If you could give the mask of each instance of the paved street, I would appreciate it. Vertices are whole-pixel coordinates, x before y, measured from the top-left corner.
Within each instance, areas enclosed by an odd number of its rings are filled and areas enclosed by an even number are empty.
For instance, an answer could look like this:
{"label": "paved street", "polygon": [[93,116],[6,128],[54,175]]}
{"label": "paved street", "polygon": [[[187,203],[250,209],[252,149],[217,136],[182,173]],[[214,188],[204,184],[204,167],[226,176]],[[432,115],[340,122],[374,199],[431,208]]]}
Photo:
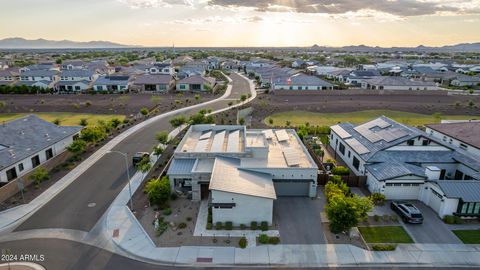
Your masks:
{"label": "paved street", "polygon": [[[188,269],[189,267],[162,266],[141,262],[128,258],[91,246],[71,241],[55,239],[32,239],[1,243],[3,248],[7,248],[14,254],[44,255],[46,261],[38,262],[49,270],[95,270],[99,269],[112,270],[128,270],[173,269]],[[323,268],[300,268],[305,270],[314,269],[340,269],[363,270],[374,269],[378,270],[389,269],[397,270],[410,269],[448,269],[439,267],[398,267],[394,266],[384,267],[385,266],[373,267],[368,266],[364,267],[345,267]],[[217,267],[214,269],[252,269],[245,267]],[[211,269],[207,263],[205,267],[195,267],[195,269]],[[299,269],[298,267],[294,268],[282,267],[282,269]],[[449,267],[451,270],[464,268]],[[270,270],[277,267],[271,266]]]}
{"label": "paved street", "polygon": [[[44,228],[62,228],[86,231],[90,231],[103,214],[126,183],[126,170],[121,156],[110,154],[103,157],[60,193],[19,226],[15,231]],[[155,134],[163,130],[172,131],[169,121],[173,116],[162,118],[152,124],[128,137],[112,150],[124,152],[130,155],[138,151],[151,151],[156,144]],[[233,72],[230,77],[233,81],[232,92],[229,98],[199,108],[191,109],[180,114],[192,114],[203,108],[216,110],[228,107],[228,103],[235,99],[239,99],[241,95],[250,93],[249,82]],[[88,203],[95,203],[95,207],[88,207]],[[133,174],[133,168],[130,163],[130,169]]]}
{"label": "paved street", "polygon": [[278,225],[278,229],[280,233],[282,244],[325,244],[326,240],[323,233],[320,215],[323,207],[323,201],[320,199],[313,200],[305,197],[279,197],[274,202],[274,223]]}

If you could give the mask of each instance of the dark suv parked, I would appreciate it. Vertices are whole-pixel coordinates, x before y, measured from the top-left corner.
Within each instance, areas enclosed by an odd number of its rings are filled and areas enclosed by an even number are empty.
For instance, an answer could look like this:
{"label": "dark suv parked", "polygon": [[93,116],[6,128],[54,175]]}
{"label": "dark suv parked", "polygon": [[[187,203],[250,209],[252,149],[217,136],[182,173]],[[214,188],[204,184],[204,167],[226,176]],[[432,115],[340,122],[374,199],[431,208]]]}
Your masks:
{"label": "dark suv parked", "polygon": [[423,222],[423,216],[419,209],[414,206],[413,204],[405,202],[404,202],[395,201],[391,202],[391,209],[398,213],[401,217],[403,221],[407,223],[418,224],[422,224]]}

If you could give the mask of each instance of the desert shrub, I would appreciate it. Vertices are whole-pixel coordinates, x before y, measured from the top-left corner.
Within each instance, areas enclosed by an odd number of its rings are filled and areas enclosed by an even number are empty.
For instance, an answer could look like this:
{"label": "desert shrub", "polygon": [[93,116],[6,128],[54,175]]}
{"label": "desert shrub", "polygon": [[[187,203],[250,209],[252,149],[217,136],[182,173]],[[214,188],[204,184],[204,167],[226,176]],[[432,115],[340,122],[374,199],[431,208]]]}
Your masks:
{"label": "desert shrub", "polygon": [[280,238],[278,237],[270,237],[268,241],[269,245],[270,244],[276,245],[280,243]]}
{"label": "desert shrub", "polygon": [[264,234],[260,234],[258,238],[258,239],[261,244],[267,244],[269,240],[269,239],[268,235]]}
{"label": "desert shrub", "polygon": [[192,222],[192,217],[187,217],[186,220],[190,222],[191,220]]}
{"label": "desert shrub", "polygon": [[144,116],[148,115],[149,111],[148,108],[141,108],[140,113]]}
{"label": "desert shrub", "polygon": [[222,222],[216,222],[215,227],[216,230],[220,230],[224,227],[223,226]]}
{"label": "desert shrub", "polygon": [[231,221],[227,221],[226,223],[225,221],[225,229],[228,230],[232,230],[233,228],[233,223]]}
{"label": "desert shrub", "polygon": [[394,251],[396,249],[396,245],[390,244],[377,244],[372,246],[372,250],[377,251]]}
{"label": "desert shrub", "polygon": [[187,227],[187,224],[183,222],[181,223],[179,223],[178,227],[179,229],[183,229]]}
{"label": "desert shrub", "polygon": [[248,243],[247,239],[244,237],[242,237],[239,241],[239,247],[243,249],[244,247],[245,249]]}
{"label": "desert shrub", "polygon": [[42,182],[50,179],[50,176],[48,172],[45,168],[41,167],[40,167],[36,169],[29,177],[30,180],[34,181],[35,185],[37,185],[37,186]]}
{"label": "desert shrub", "polygon": [[376,193],[372,193],[369,197],[373,204],[376,205],[384,205],[385,200],[386,198],[384,194]]}
{"label": "desert shrub", "polygon": [[250,229],[252,230],[256,230],[257,228],[257,222],[256,221],[252,221],[250,225]]}
{"label": "desert shrub", "polygon": [[445,215],[443,219],[444,223],[449,224],[462,224],[463,222],[463,221],[460,217],[451,215]]}
{"label": "desert shrub", "polygon": [[81,126],[87,126],[88,124],[88,120],[84,118],[82,118],[79,123]]}
{"label": "desert shrub", "polygon": [[261,230],[263,231],[267,231],[268,229],[268,222],[266,221],[262,221],[260,227]]}
{"label": "desert shrub", "polygon": [[347,168],[343,166],[339,166],[335,167],[331,170],[332,174],[336,175],[347,176],[350,174],[350,170]]}

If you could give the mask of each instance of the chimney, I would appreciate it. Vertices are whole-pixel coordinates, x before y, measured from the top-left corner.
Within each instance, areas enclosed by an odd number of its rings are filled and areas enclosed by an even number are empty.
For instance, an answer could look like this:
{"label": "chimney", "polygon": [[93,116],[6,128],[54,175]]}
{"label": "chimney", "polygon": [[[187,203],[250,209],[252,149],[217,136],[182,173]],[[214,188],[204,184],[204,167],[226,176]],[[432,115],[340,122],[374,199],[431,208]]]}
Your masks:
{"label": "chimney", "polygon": [[425,170],[425,174],[428,180],[438,180],[440,179],[440,175],[441,171],[438,167],[434,166],[427,166]]}

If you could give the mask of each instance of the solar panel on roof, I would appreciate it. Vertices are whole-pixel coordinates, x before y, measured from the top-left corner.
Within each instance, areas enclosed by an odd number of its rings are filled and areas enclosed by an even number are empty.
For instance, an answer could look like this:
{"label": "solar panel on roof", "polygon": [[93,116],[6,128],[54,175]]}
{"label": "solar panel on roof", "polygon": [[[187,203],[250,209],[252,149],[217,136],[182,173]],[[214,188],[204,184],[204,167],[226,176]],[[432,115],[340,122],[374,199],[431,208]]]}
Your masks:
{"label": "solar panel on roof", "polygon": [[240,135],[240,131],[239,130],[235,130],[235,131],[229,133],[228,138],[227,152],[237,152],[239,148]]}
{"label": "solar panel on roof", "polygon": [[207,139],[211,137],[212,131],[209,131],[204,133],[200,136],[199,140],[202,140]]}
{"label": "solar panel on roof", "polygon": [[370,152],[367,148],[356,139],[355,138],[351,138],[344,141],[351,147],[351,148],[359,154],[361,155]]}
{"label": "solar panel on roof", "polygon": [[294,149],[290,147],[289,147],[282,149],[283,154],[288,167],[298,166],[299,164],[300,156],[298,152]]}
{"label": "solar panel on roof", "polygon": [[288,134],[286,130],[282,129],[283,130],[276,130],[275,133],[278,140],[278,141],[282,142],[283,141],[288,141],[289,139],[289,138]]}
{"label": "solar panel on roof", "polygon": [[346,131],[340,126],[339,125],[335,125],[330,128],[339,136],[343,139],[351,137],[352,135]]}
{"label": "solar panel on roof", "polygon": [[222,152],[225,140],[225,136],[226,132],[224,129],[223,131],[217,132],[214,136],[210,150],[210,152]]}

